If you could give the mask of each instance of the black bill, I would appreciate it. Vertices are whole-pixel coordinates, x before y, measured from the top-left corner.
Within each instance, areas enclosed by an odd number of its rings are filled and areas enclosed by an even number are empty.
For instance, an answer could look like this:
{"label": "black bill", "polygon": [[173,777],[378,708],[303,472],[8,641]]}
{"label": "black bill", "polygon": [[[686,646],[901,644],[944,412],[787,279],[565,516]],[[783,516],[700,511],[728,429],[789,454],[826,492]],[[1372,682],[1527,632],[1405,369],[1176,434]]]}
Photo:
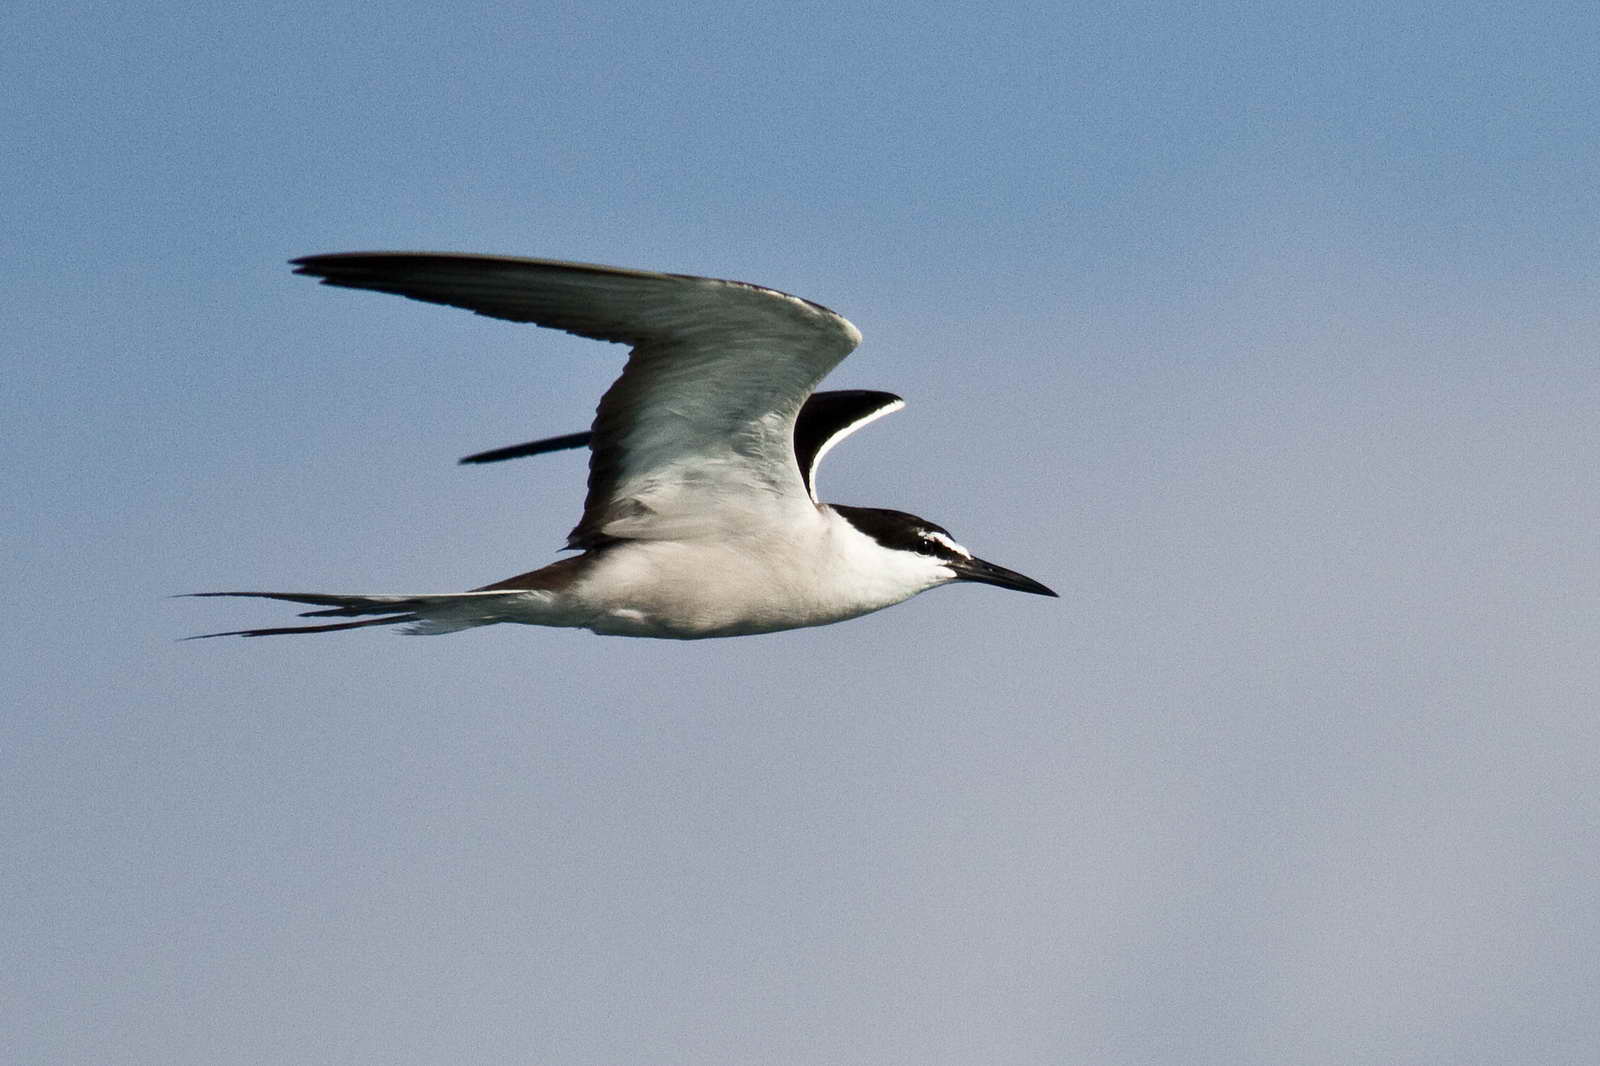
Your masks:
{"label": "black bill", "polygon": [[959,580],[976,581],[1022,592],[1055,597],[1059,595],[1046,586],[1019,573],[976,558],[948,562],[944,563],[957,574]]}

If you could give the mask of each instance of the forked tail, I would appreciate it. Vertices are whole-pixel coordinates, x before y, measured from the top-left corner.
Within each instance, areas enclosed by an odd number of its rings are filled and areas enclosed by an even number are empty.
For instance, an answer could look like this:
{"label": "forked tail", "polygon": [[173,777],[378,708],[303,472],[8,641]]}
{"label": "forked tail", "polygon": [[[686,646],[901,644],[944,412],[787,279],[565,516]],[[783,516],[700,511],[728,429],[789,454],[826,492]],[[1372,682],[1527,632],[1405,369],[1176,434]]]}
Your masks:
{"label": "forked tail", "polygon": [[504,615],[494,608],[526,594],[519,591],[489,591],[411,596],[375,596],[240,591],[189,594],[196,597],[244,597],[272,599],[319,606],[325,609],[301,612],[300,617],[351,617],[369,615],[381,616],[356,621],[240,630],[196,635],[185,640],[229,636],[254,637],[295,633],[324,632],[383,625],[406,624],[410,634],[431,635],[451,632],[504,620]]}

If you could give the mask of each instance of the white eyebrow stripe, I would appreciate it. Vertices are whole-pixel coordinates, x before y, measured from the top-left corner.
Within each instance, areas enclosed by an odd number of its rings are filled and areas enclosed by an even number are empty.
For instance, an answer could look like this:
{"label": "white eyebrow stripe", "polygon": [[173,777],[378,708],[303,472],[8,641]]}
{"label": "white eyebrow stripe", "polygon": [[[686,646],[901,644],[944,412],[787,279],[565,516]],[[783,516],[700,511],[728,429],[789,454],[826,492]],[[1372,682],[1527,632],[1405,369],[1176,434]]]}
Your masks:
{"label": "white eyebrow stripe", "polygon": [[935,531],[929,531],[922,534],[925,539],[939,543],[954,552],[967,558],[973,558],[972,553],[961,545],[953,541],[950,537]]}

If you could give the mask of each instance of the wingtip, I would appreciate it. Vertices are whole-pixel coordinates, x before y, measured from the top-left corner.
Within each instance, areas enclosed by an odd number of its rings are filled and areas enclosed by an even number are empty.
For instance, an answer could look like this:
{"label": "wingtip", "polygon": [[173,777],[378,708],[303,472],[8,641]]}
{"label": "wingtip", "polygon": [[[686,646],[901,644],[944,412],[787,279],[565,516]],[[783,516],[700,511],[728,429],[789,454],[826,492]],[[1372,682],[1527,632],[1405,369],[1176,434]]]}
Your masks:
{"label": "wingtip", "polygon": [[356,260],[377,255],[392,255],[397,253],[345,252],[337,253],[321,253],[297,257],[287,261],[294,269],[293,274],[317,277],[327,283],[330,276],[329,264],[339,260]]}

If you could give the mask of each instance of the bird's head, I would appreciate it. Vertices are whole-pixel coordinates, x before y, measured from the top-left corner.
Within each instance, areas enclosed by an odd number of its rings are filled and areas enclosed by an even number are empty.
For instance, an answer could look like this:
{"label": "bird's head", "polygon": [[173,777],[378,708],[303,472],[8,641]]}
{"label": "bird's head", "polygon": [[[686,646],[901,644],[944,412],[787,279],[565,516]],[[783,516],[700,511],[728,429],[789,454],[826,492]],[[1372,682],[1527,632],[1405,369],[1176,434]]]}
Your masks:
{"label": "bird's head", "polygon": [[885,550],[911,555],[919,569],[925,568],[929,576],[927,587],[957,581],[974,581],[1023,592],[1054,597],[1059,595],[1043,584],[1016,572],[978,558],[954,540],[947,530],[929,521],[907,513],[888,509],[844,506],[834,504],[832,509]]}

